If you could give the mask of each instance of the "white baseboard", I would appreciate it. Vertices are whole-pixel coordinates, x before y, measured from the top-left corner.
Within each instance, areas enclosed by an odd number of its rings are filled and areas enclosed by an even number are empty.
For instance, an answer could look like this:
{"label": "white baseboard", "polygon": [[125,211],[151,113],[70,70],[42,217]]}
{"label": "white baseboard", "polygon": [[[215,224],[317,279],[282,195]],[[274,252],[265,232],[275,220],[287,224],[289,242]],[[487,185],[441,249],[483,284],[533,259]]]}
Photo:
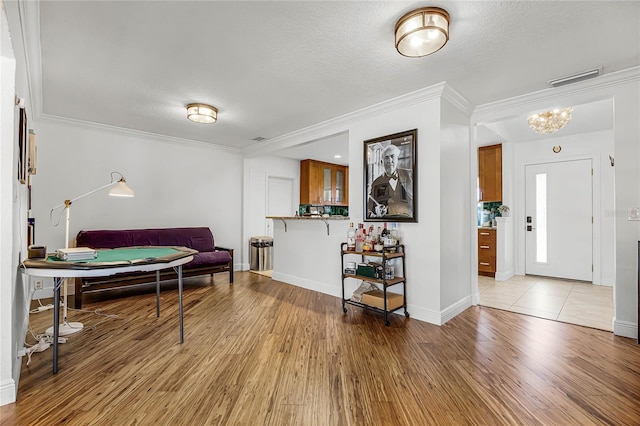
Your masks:
{"label": "white baseboard", "polygon": [[638,324],[633,323],[624,321],[619,321],[614,319],[613,326],[613,331],[616,336],[626,337],[634,339],[638,339]]}
{"label": "white baseboard", "polygon": [[472,300],[471,296],[466,296],[448,307],[441,311],[440,316],[440,321],[439,325],[442,325],[456,316],[461,313],[472,305]]}
{"label": "white baseboard", "polygon": [[0,406],[5,405],[16,402],[16,387],[14,379],[9,379],[0,383]]}
{"label": "white baseboard", "polygon": [[496,272],[495,275],[495,280],[500,281],[505,281],[509,279],[515,275],[515,273],[514,269],[512,269],[502,272]]}
{"label": "white baseboard", "polygon": [[272,279],[303,288],[338,297],[341,297],[341,288],[333,286],[324,283],[306,279],[291,275],[273,271],[272,275]]}

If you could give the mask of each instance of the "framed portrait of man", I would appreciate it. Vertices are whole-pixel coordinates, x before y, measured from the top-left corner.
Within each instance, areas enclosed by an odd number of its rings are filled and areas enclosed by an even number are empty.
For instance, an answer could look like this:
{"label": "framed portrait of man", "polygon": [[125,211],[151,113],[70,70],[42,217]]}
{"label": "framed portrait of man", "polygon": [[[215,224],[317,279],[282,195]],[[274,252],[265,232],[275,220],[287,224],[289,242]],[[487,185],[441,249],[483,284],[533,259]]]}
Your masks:
{"label": "framed portrait of man", "polygon": [[398,133],[364,141],[364,209],[366,221],[413,222],[417,222],[416,195],[416,159],[417,129]]}

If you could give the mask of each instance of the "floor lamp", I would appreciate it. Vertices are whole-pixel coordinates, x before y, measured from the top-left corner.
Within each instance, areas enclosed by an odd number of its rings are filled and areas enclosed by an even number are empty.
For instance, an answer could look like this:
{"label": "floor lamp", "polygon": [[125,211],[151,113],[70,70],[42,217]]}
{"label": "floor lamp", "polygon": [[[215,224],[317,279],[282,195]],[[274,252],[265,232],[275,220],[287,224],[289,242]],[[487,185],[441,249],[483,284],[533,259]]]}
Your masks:
{"label": "floor lamp", "polygon": [[[63,207],[66,211],[65,247],[68,248],[69,244],[70,212],[70,208],[72,203],[78,200],[101,190],[111,187],[108,193],[109,196],[128,197],[134,197],[134,192],[126,185],[126,181],[123,175],[118,172],[111,172],[111,182],[98,188],[72,199],[65,200],[64,203],[52,208],[50,213],[50,217],[56,209]],[[63,308],[63,320],[59,327],[59,336],[69,335],[82,330],[83,324],[79,322],[67,322],[67,286],[66,279],[63,283],[63,297],[64,301]],[[53,335],[53,327],[49,327],[45,332],[46,334]],[[119,175],[119,179],[115,180],[113,175]]]}

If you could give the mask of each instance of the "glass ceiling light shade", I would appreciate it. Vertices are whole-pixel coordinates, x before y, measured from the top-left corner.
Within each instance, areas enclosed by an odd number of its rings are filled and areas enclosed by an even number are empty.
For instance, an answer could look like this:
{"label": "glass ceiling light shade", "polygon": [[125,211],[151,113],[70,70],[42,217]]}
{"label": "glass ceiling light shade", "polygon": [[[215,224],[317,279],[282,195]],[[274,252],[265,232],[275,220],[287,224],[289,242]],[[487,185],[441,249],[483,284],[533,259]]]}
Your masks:
{"label": "glass ceiling light shade", "polygon": [[435,7],[425,7],[410,12],[401,17],[396,24],[395,29],[395,44],[396,48],[401,55],[408,57],[422,57],[433,53],[441,49],[447,42],[449,38],[449,26],[450,18],[448,12],[443,9]]}
{"label": "glass ceiling light shade", "polygon": [[108,191],[108,195],[112,196],[123,197],[134,197],[134,192],[126,185],[126,181],[123,176],[117,183],[117,184]]}
{"label": "glass ceiling light shade", "polygon": [[548,134],[554,133],[566,126],[566,125],[571,119],[572,107],[558,109],[534,114],[528,117],[528,121],[529,127],[537,133]]}
{"label": "glass ceiling light shade", "polygon": [[215,123],[217,119],[218,110],[214,107],[209,105],[198,103],[187,104],[187,118],[192,121],[199,123],[203,123],[208,124]]}

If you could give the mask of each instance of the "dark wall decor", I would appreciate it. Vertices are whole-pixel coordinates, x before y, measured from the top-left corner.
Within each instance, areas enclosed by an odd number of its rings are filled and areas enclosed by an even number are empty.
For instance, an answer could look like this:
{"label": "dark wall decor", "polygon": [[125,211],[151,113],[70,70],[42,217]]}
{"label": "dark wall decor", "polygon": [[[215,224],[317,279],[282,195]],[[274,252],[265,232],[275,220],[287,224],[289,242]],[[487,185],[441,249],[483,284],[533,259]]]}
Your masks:
{"label": "dark wall decor", "polygon": [[364,141],[364,209],[366,221],[413,222],[417,222],[416,184],[417,162],[416,150],[417,142],[417,129],[398,133]]}
{"label": "dark wall decor", "polygon": [[26,184],[27,168],[27,159],[28,137],[27,116],[25,108],[20,108],[19,118],[18,153],[19,156],[18,161],[18,178],[21,184]]}

